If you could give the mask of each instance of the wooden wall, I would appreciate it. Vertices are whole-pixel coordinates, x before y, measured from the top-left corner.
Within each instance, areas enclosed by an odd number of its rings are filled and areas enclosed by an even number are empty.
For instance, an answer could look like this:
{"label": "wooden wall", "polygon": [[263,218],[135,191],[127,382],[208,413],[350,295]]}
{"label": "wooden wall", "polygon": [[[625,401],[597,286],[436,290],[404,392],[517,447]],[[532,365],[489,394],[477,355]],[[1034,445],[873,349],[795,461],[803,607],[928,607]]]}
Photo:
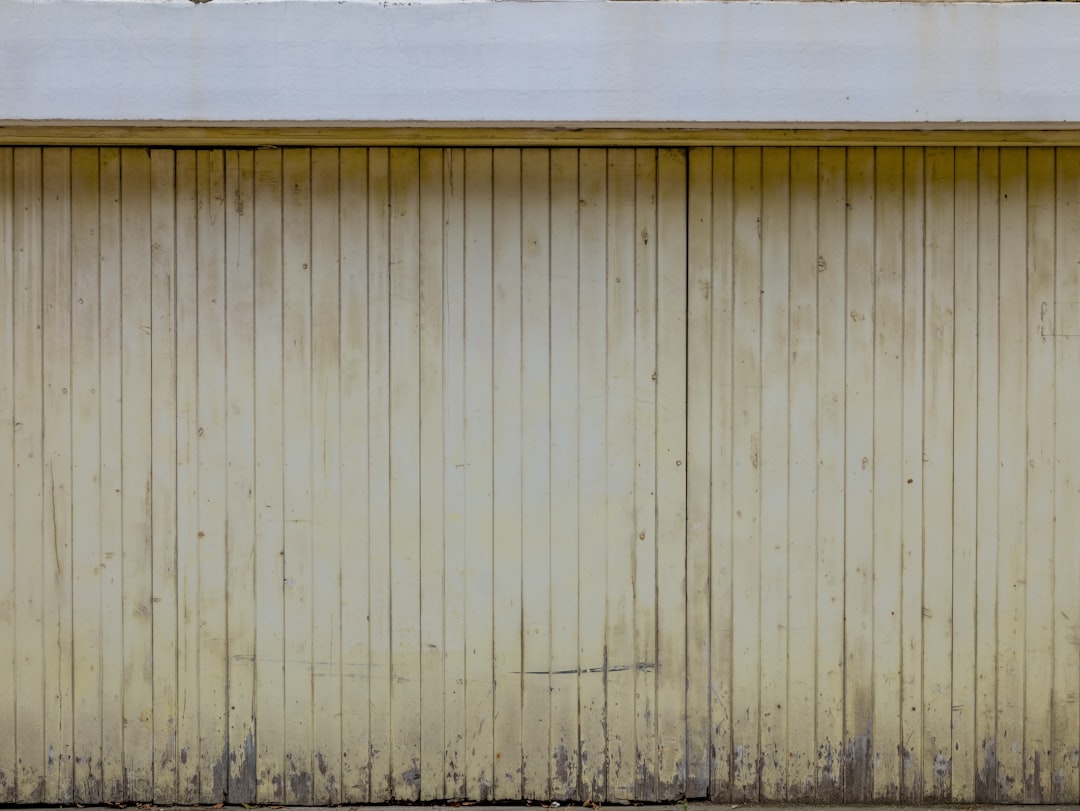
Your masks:
{"label": "wooden wall", "polygon": [[533,799],[916,800],[1078,802],[1080,795],[1080,424],[1071,411],[1080,391],[1080,150],[1043,148],[345,149],[174,150],[0,147],[0,801],[42,803],[107,801],[316,803],[446,799]]}

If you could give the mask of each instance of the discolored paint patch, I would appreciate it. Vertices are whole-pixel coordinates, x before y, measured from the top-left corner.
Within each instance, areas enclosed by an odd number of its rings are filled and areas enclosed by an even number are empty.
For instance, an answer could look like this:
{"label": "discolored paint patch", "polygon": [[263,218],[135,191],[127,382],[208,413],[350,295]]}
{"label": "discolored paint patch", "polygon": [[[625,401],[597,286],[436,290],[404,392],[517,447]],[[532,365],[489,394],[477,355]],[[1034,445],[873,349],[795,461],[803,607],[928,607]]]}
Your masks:
{"label": "discolored paint patch", "polygon": [[873,749],[870,723],[867,723],[867,733],[855,737],[848,742],[845,748],[844,773],[844,801],[848,803],[870,803],[873,798],[873,768],[872,755]]}
{"label": "discolored paint patch", "polygon": [[238,758],[238,752],[234,750],[229,754],[232,766],[228,790],[228,798],[230,802],[252,803],[256,802],[258,781],[256,770],[256,760],[254,736],[253,730],[254,726],[254,721],[239,752],[239,763],[236,762]]}
{"label": "discolored paint patch", "polygon": [[828,741],[818,746],[818,782],[814,798],[819,802],[826,803],[837,803],[843,801],[843,786],[839,766],[839,751],[832,741]]}
{"label": "discolored paint patch", "polygon": [[1025,802],[1029,804],[1044,804],[1047,800],[1043,787],[1041,753],[1037,749],[1028,763],[1027,773],[1025,777]]}
{"label": "discolored paint patch", "polygon": [[982,765],[977,771],[975,777],[975,793],[974,798],[976,803],[998,803],[998,770],[997,747],[995,737],[982,740]]}
{"label": "discolored paint patch", "polygon": [[933,764],[933,789],[930,799],[951,800],[952,770],[952,759],[939,751],[934,753]]}

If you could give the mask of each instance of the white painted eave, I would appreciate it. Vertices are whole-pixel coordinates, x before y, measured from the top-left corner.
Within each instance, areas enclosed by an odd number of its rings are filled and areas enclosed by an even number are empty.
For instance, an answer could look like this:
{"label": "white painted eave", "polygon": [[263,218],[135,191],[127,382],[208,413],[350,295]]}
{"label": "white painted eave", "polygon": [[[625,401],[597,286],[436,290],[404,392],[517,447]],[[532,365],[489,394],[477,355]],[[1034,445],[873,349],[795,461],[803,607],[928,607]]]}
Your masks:
{"label": "white painted eave", "polygon": [[389,5],[350,2],[160,3],[1,0],[0,5],[0,125],[89,124],[145,125],[540,126],[896,128],[919,129],[1072,127],[1080,122],[1080,5],[1056,3],[597,2],[520,2]]}

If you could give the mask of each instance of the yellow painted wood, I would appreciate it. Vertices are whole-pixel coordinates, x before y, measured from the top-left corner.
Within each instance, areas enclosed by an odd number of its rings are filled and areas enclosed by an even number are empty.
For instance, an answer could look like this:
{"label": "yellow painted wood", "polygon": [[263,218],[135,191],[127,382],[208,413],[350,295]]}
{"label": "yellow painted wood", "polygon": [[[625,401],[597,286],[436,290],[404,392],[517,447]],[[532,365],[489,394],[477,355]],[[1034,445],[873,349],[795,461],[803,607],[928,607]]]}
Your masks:
{"label": "yellow painted wood", "polygon": [[846,299],[846,157],[843,149],[822,149],[819,154],[819,179],[817,290],[818,298],[817,454],[818,474],[816,539],[817,543],[816,588],[817,592],[816,693],[817,801],[836,802],[843,801],[844,669],[844,459],[836,450],[844,441],[845,402],[844,393],[844,370],[838,359],[843,355],[847,320]]}
{"label": "yellow painted wood", "polygon": [[[258,617],[256,598],[255,447],[254,440],[255,408],[254,330],[255,312],[254,153],[232,152],[225,154],[225,319],[227,500],[226,583],[228,606],[227,642],[228,726],[228,794],[230,801],[256,802],[256,773],[255,736],[257,720],[255,698],[256,636]],[[160,331],[162,343],[170,338],[167,312],[158,317],[158,310],[170,303],[168,275],[164,279],[154,276],[155,324],[166,328],[153,331],[156,340]],[[170,372],[167,345],[154,355],[164,361],[165,373]],[[159,388],[168,393],[170,383],[166,379]],[[160,463],[155,459],[155,488]],[[168,461],[167,436],[162,449]],[[161,187],[154,183],[155,195]]]}
{"label": "yellow painted wood", "polygon": [[[1052,802],[1069,802],[1080,794],[1080,686],[1080,592],[1074,585],[1080,581],[1080,548],[1076,535],[1080,517],[1075,497],[1080,487],[1080,427],[1067,417],[1080,394],[1080,380],[1075,373],[1080,367],[1080,336],[1066,332],[1059,320],[1054,327],[1057,432],[1054,443],[1055,451],[1055,514],[1053,559],[1054,571],[1054,616],[1052,714]],[[1080,250],[1080,156],[1075,148],[1058,150],[1056,157],[1056,188],[1055,301],[1060,309],[1063,302],[1080,302],[1080,266],[1074,258]]]}
{"label": "yellow painted wood", "polygon": [[42,246],[43,422],[42,480],[43,502],[43,576],[41,601],[51,608],[45,612],[43,632],[44,659],[43,683],[45,700],[42,724],[47,748],[44,775],[44,798],[46,802],[66,802],[73,797],[72,688],[72,491],[71,318],[71,174],[69,149],[43,150],[42,169]]}
{"label": "yellow painted wood", "polygon": [[539,801],[551,796],[551,698],[554,679],[549,668],[552,645],[551,619],[553,607],[559,598],[552,594],[552,584],[562,581],[551,577],[552,523],[551,420],[551,355],[550,296],[552,281],[550,226],[550,152],[542,149],[526,149],[521,156],[522,188],[530,191],[522,199],[521,319],[522,341],[521,407],[523,424],[531,427],[522,437],[522,491],[521,539],[522,661],[521,699],[522,747],[522,797]]}
{"label": "yellow painted wood", "polygon": [[788,354],[790,423],[788,465],[787,564],[787,647],[785,663],[787,674],[786,796],[790,801],[805,802],[814,800],[816,781],[816,743],[815,738],[816,668],[803,666],[816,658],[816,525],[817,503],[818,249],[818,150],[811,148],[795,148],[790,154],[790,273]]}
{"label": "yellow painted wood", "polygon": [[494,755],[492,797],[503,800],[520,798],[522,790],[522,549],[521,540],[523,503],[522,466],[523,425],[522,420],[522,165],[520,149],[507,149],[493,153],[492,199],[493,211],[492,371],[493,511],[493,675],[494,679],[493,730]]}
{"label": "yellow painted wood", "polygon": [[443,361],[445,292],[443,244],[444,222],[444,155],[438,150],[423,150],[419,158],[419,339],[420,529],[419,573],[420,603],[419,797],[423,800],[442,799],[445,795],[444,698],[445,692],[444,667],[446,652],[444,629],[446,591],[444,585],[445,554],[443,533],[445,504],[445,430],[443,397],[445,381]]}
{"label": "yellow painted wood", "polygon": [[1027,503],[1026,566],[1025,644],[1024,745],[1025,802],[1034,803],[1050,802],[1052,798],[1051,778],[1053,757],[1052,736],[1052,693],[1045,687],[1053,683],[1054,570],[1055,442],[1055,348],[1054,319],[1056,219],[1055,202],[1055,152],[1050,148],[1033,148],[1028,152],[1027,281],[1027,469],[1026,488]]}
{"label": "yellow painted wood", "polygon": [[953,551],[952,739],[951,798],[971,803],[975,797],[976,775],[976,665],[977,567],[978,528],[977,521],[978,442],[978,240],[978,151],[972,147],[955,150],[954,245],[954,401]]}
{"label": "yellow painted wood", "polygon": [[656,594],[656,572],[658,559],[656,494],[657,324],[654,301],[657,282],[657,260],[658,248],[656,214],[657,155],[654,149],[637,149],[635,153],[635,239],[641,241],[636,246],[634,261],[635,297],[635,444],[637,455],[634,484],[634,521],[638,539],[633,549],[635,594],[643,597],[634,601],[634,662],[647,665],[635,670],[635,796],[647,801],[658,798],[657,769],[659,752],[657,706],[657,604],[650,596]]}
{"label": "yellow painted wood", "polygon": [[0,507],[0,648],[0,796],[19,802],[359,802],[411,799],[760,800],[1077,801],[1076,541],[1071,312],[1080,296],[1075,265],[1080,156],[1067,149],[794,146],[671,149],[292,149],[286,150],[0,149],[0,316],[0,456]]}
{"label": "yellow painted wood", "polygon": [[578,387],[577,391],[578,471],[577,579],[578,591],[578,720],[580,755],[579,799],[596,802],[607,793],[605,766],[608,757],[604,687],[605,657],[606,561],[609,550],[607,467],[609,450],[606,432],[607,401],[611,396],[607,379],[607,341],[608,306],[606,283],[608,213],[607,208],[606,155],[604,150],[590,149],[579,152],[577,257],[578,263]]}
{"label": "yellow painted wood", "polygon": [[999,372],[998,377],[998,514],[999,544],[997,600],[998,612],[997,639],[998,696],[997,749],[998,802],[1023,802],[1026,797],[1025,786],[1015,776],[1023,774],[1024,760],[1025,631],[1027,514],[1026,509],[1027,342],[1030,338],[1027,328],[1027,153],[1023,150],[1002,150],[1000,170]]}
{"label": "yellow painted wood", "polygon": [[[17,696],[14,689],[16,669],[16,609],[15,482],[15,465],[0,463],[0,543],[4,544],[0,552],[0,637],[6,641],[0,649],[0,683],[9,686],[0,702],[0,789],[0,802],[14,802],[16,795],[16,767],[17,761],[16,716]],[[13,211],[15,201],[13,185],[13,149],[0,147],[0,289],[4,298],[0,308],[0,345],[14,349],[15,303]],[[15,374],[14,351],[0,353],[0,458],[15,461]]]}
{"label": "yellow painted wood", "polygon": [[[254,399],[253,436],[257,452],[254,474],[255,528],[255,598],[258,614],[255,635],[254,707],[256,722],[256,801],[261,802],[285,802],[284,767],[285,762],[284,623],[284,538],[283,413],[284,369],[283,364],[282,161],[280,152],[259,151],[254,154]],[[351,298],[346,287],[342,294],[342,313],[348,312]],[[350,729],[351,714],[346,712],[342,715],[342,730]],[[343,597],[342,612],[349,606]],[[366,721],[366,693],[363,707]]]}
{"label": "yellow painted wood", "polygon": [[560,237],[551,241],[551,301],[560,303],[551,309],[550,387],[551,461],[551,654],[547,667],[551,677],[551,729],[550,738],[551,780],[550,797],[562,800],[577,797],[579,773],[578,696],[579,651],[578,640],[579,593],[578,534],[579,439],[577,421],[577,405],[579,397],[578,324],[579,315],[578,218],[579,195],[578,156],[576,150],[558,149],[551,151],[550,205],[551,233]]}
{"label": "yellow painted wood", "polygon": [[99,359],[100,314],[99,187],[99,155],[96,149],[75,149],[71,156],[72,273],[71,277],[72,501],[72,519],[84,530],[73,537],[72,562],[72,600],[74,781],[77,793],[92,801],[102,801],[102,753],[100,721],[103,686],[100,682],[102,666],[101,590],[101,561],[100,478],[101,405]]}
{"label": "yellow painted wood", "polygon": [[759,714],[760,742],[760,790],[764,796],[782,796],[787,794],[788,708],[787,699],[789,623],[788,608],[789,582],[789,439],[790,435],[789,356],[790,228],[790,151],[784,147],[763,150],[761,235],[762,257],[761,346],[762,399],[761,404],[761,439],[759,462],[762,480],[770,485],[761,489],[761,526],[760,549],[761,593],[760,644],[761,692]]}
{"label": "yellow painted wood", "polygon": [[895,743],[901,736],[901,610],[903,459],[902,432],[895,429],[902,424],[903,386],[903,150],[894,148],[876,150],[874,229],[875,233],[874,298],[874,435],[873,664],[873,799],[898,801],[901,782],[901,755]]}
{"label": "yellow painted wood", "polygon": [[[177,752],[178,688],[176,668],[178,637],[176,558],[178,553],[176,530],[176,335],[175,156],[171,150],[158,149],[151,153],[150,181],[151,245],[151,438],[152,448],[151,493],[153,560],[153,658],[154,664],[153,705],[154,709],[153,796],[156,802],[170,802],[177,794]],[[103,362],[112,360],[112,354],[103,354]]]}
{"label": "yellow painted wood", "polygon": [[[389,351],[390,437],[389,460],[390,485],[390,703],[391,715],[390,788],[395,799],[419,800],[420,739],[415,734],[421,722],[420,691],[421,666],[420,631],[420,517],[416,506],[422,499],[420,488],[420,371],[419,152],[412,149],[392,149],[390,155]],[[328,290],[326,310],[333,305]]]}

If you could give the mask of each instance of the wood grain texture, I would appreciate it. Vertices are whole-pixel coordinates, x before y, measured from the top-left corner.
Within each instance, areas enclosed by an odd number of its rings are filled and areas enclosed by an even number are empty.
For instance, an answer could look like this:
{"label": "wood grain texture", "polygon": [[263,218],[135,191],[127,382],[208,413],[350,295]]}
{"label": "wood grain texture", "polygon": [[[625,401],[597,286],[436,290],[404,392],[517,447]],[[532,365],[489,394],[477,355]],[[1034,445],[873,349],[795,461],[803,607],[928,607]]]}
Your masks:
{"label": "wood grain texture", "polygon": [[674,148],[295,148],[272,150],[0,147],[0,802],[351,803],[442,800],[713,801],[1080,802],[1077,627],[1077,431],[1071,418],[1080,304],[1080,155],[1075,148],[894,145],[889,147],[800,144]]}

